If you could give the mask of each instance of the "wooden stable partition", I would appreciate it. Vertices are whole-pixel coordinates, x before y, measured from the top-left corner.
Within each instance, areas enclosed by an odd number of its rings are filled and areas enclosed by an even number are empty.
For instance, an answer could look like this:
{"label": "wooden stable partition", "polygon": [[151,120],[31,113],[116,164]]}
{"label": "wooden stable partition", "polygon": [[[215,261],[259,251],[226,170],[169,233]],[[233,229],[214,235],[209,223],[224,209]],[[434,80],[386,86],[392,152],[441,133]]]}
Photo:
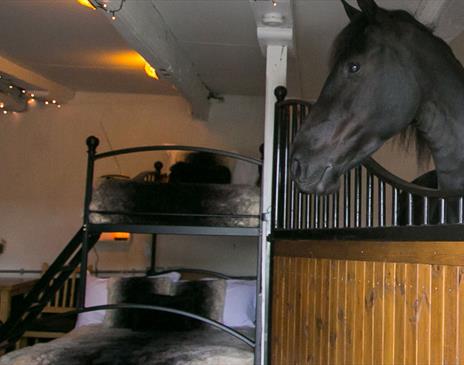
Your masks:
{"label": "wooden stable partition", "polygon": [[329,364],[459,364],[464,362],[464,242],[395,242],[280,240],[273,243],[273,259],[271,345],[271,365]]}

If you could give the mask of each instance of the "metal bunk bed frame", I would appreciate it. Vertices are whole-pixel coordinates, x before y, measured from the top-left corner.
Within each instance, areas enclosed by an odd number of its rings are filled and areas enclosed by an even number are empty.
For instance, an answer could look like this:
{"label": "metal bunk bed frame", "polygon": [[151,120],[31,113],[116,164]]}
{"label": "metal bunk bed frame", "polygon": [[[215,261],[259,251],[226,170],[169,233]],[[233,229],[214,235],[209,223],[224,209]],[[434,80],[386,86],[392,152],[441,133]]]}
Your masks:
{"label": "metal bunk bed frame", "polygon": [[[191,235],[216,235],[239,236],[260,236],[260,227],[226,227],[204,226],[158,225],[136,224],[96,224],[90,222],[90,214],[94,213],[109,214],[123,214],[127,212],[113,211],[107,211],[103,212],[90,210],[92,198],[95,160],[121,155],[144,152],[165,151],[179,151],[202,152],[244,161],[253,164],[258,167],[262,166],[262,161],[235,153],[216,149],[180,145],[162,146],[146,146],[122,149],[97,154],[96,150],[99,144],[98,138],[91,136],[86,139],[88,158],[86,183],[84,203],[83,234],[83,241],[81,255],[81,267],[87,267],[87,258],[92,236],[105,232],[115,232],[119,231],[136,233]],[[78,308],[77,312],[91,311],[101,309],[140,308],[174,313],[196,319],[222,330],[242,341],[255,349],[255,342],[231,328],[206,318],[186,312],[158,306],[146,306],[122,304],[85,308],[85,299],[86,277],[82,275],[79,285]],[[240,218],[260,218],[259,215],[250,215],[238,214],[234,215],[224,214],[196,214],[144,213],[144,215],[159,216],[209,217]]]}
{"label": "metal bunk bed frame", "polygon": [[[100,159],[121,155],[143,152],[175,150],[180,151],[203,152],[244,161],[255,165],[261,169],[262,161],[231,152],[208,148],[177,145],[169,146],[146,146],[122,149],[103,153],[96,153],[99,142],[98,138],[91,136],[86,139],[88,157],[84,205],[83,226],[65,247],[34,287],[23,300],[21,308],[4,323],[0,325],[0,349],[10,348],[21,336],[28,326],[40,313],[46,304],[61,287],[78,265],[86,269],[88,261],[88,252],[93,248],[102,232],[112,232],[121,231],[133,233],[167,234],[186,235],[210,235],[251,236],[260,237],[260,227],[230,227],[196,226],[129,224],[93,224],[90,220],[90,214],[94,213],[107,214],[121,214],[134,212],[107,211],[103,212],[91,210],[95,162]],[[126,303],[101,306],[85,307],[86,275],[80,275],[78,291],[78,306],[76,310],[53,316],[62,316],[105,309],[112,310],[125,308],[130,309],[146,309],[177,314],[195,319],[228,333],[256,350],[255,342],[231,328],[220,323],[192,313],[165,307],[152,305],[142,305]],[[260,222],[260,215],[190,214],[181,214],[181,216],[192,217],[255,218]],[[174,214],[158,213],[143,213],[153,216],[165,216]],[[154,274],[152,265],[149,274]]]}
{"label": "metal bunk bed frame", "polygon": [[[231,152],[208,148],[177,145],[167,146],[146,146],[122,149],[97,154],[96,150],[99,144],[98,138],[91,136],[87,138],[88,154],[86,186],[85,190],[83,228],[84,232],[81,263],[82,267],[87,267],[88,239],[91,235],[103,232],[120,232],[162,234],[193,235],[218,235],[241,236],[254,236],[258,237],[260,233],[259,227],[224,227],[202,226],[159,225],[137,224],[97,224],[89,222],[91,213],[112,214],[123,214],[128,212],[114,211],[94,211],[90,209],[92,198],[95,161],[101,159],[115,156],[142,152],[165,151],[182,151],[203,152],[244,161],[258,166],[262,166],[262,161]],[[255,218],[259,219],[259,215],[242,215],[196,214],[180,214],[180,216],[193,217],[220,217],[243,218]],[[79,305],[82,306],[85,300],[85,279],[80,281],[79,296]],[[177,214],[167,213],[157,213],[143,213],[144,215],[155,216],[171,216]],[[135,216],[141,214],[135,212]]]}

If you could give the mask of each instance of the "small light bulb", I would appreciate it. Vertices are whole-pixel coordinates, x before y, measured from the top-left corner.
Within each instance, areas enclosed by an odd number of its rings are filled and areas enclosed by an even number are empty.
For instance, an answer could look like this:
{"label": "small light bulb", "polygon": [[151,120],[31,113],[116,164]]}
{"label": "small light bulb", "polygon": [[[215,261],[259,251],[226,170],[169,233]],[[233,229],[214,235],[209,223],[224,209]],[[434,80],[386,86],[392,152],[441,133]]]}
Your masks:
{"label": "small light bulb", "polygon": [[8,88],[13,89],[13,86],[11,85],[8,86],[10,87]]}
{"label": "small light bulb", "polygon": [[113,15],[111,18],[113,21],[116,20],[116,17]]}
{"label": "small light bulb", "polygon": [[5,114],[8,114],[8,111],[5,110],[4,109],[3,114],[7,115]]}
{"label": "small light bulb", "polygon": [[45,101],[44,104],[47,105],[49,104],[49,101]]}
{"label": "small light bulb", "polygon": [[272,2],[274,7],[277,6],[277,2],[274,0]]}
{"label": "small light bulb", "polygon": [[22,92],[22,94],[26,94],[26,90],[23,89]]}
{"label": "small light bulb", "polygon": [[56,104],[56,100],[55,99],[51,101],[53,102],[51,103]]}
{"label": "small light bulb", "polygon": [[36,97],[35,96],[34,92],[33,94],[32,92],[30,96],[32,97],[30,98],[32,98]]}
{"label": "small light bulb", "polygon": [[103,4],[103,6],[106,10],[107,7],[107,4]]}
{"label": "small light bulb", "polygon": [[4,104],[2,101],[0,104],[0,108],[4,109],[2,108],[4,108]]}
{"label": "small light bulb", "polygon": [[59,104],[58,103],[57,108],[61,108],[61,105]]}

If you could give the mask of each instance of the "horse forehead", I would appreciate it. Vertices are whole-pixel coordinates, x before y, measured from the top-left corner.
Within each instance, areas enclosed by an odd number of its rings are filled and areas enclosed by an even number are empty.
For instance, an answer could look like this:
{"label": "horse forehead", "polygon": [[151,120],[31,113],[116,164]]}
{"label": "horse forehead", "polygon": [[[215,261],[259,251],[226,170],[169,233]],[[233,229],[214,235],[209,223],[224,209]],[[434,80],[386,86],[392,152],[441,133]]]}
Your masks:
{"label": "horse forehead", "polygon": [[381,24],[376,24],[372,25],[368,25],[355,31],[350,31],[347,25],[346,29],[341,32],[333,44],[330,61],[330,65],[333,69],[337,65],[358,57],[369,55],[375,55],[375,52],[394,41],[393,37],[388,35],[389,29],[382,29]]}

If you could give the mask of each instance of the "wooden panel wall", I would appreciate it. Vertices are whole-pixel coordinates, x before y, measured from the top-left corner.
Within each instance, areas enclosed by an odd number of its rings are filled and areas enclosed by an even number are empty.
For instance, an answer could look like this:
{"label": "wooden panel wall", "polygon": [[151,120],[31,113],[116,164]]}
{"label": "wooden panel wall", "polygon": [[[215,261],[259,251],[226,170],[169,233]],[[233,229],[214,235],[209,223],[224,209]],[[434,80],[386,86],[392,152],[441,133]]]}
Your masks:
{"label": "wooden panel wall", "polygon": [[319,364],[464,364],[464,266],[429,263],[388,262],[369,260],[349,260],[299,256],[281,249],[273,260],[273,289],[271,336],[271,365]]}

